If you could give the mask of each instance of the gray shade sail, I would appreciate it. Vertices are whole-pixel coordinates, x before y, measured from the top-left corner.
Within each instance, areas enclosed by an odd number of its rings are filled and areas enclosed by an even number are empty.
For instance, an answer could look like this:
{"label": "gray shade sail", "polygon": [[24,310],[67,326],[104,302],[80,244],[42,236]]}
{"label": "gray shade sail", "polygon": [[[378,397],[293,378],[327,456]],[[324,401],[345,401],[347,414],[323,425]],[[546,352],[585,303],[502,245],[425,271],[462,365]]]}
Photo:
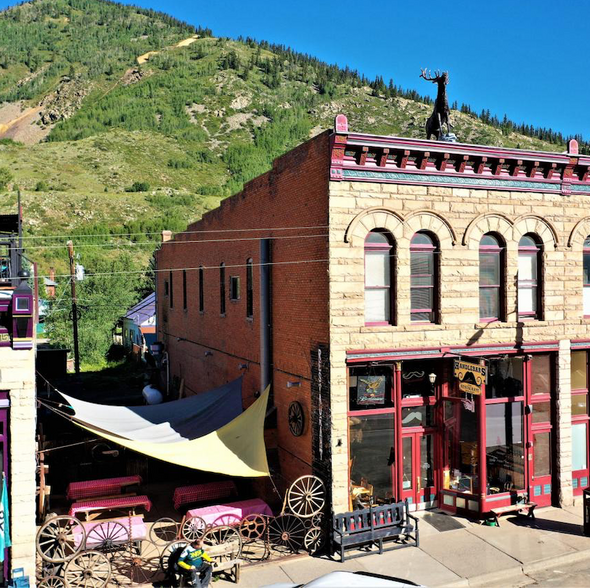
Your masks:
{"label": "gray shade sail", "polygon": [[79,423],[103,430],[126,439],[137,441],[148,441],[152,443],[171,443],[197,439],[221,428],[242,413],[242,377],[223,386],[188,398],[156,405],[124,407],[91,403],[80,400],[60,392],[75,412],[72,418]]}

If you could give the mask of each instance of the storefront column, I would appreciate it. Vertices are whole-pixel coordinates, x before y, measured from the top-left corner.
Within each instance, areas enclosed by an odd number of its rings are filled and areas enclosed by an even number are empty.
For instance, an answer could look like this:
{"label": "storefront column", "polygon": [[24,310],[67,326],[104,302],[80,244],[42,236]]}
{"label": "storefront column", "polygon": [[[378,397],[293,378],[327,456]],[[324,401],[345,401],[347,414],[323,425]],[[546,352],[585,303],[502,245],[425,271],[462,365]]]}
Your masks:
{"label": "storefront column", "polygon": [[561,340],[559,346],[557,365],[557,396],[556,403],[557,407],[556,438],[556,475],[559,492],[559,507],[569,506],[573,504],[572,469],[571,402],[571,346],[569,340]]}

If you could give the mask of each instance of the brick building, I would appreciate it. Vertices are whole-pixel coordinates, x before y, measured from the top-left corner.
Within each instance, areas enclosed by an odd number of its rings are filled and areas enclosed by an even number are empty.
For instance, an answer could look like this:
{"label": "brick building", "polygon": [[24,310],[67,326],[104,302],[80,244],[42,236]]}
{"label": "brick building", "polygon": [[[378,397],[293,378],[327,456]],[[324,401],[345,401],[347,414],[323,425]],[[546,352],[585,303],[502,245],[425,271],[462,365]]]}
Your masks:
{"label": "brick building", "polygon": [[541,505],[568,504],[589,484],[588,333],[590,318],[590,217],[588,213],[590,157],[579,155],[574,141],[566,154],[537,152],[352,133],[341,115],[333,132],[324,132],[276,160],[271,171],[257,178],[162,248],[158,254],[157,312],[158,334],[168,353],[171,378],[184,381],[187,391],[197,393],[244,374],[244,402],[247,406],[266,383],[272,383],[274,421],[269,419],[269,447],[276,449],[278,477],[285,484],[304,473],[316,473],[327,479],[336,512],[368,502],[407,498],[415,509],[438,505],[453,512],[480,513],[528,497]]}

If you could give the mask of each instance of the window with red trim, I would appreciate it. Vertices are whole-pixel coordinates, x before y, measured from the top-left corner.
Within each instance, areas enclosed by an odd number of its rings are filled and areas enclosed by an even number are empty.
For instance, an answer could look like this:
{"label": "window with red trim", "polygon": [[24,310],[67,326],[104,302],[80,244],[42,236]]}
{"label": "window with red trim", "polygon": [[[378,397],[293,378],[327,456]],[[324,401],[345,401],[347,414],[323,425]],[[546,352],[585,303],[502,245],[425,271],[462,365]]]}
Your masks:
{"label": "window with red trim", "polygon": [[393,324],[393,317],[392,275],[393,245],[392,240],[388,234],[379,230],[369,232],[365,240],[365,323],[370,325]]}
{"label": "window with red trim", "polygon": [[503,320],[503,315],[502,300],[504,268],[503,255],[504,249],[498,237],[493,234],[489,233],[481,238],[479,250],[479,316],[481,320],[486,321]]}
{"label": "window with red trim", "polygon": [[541,257],[542,247],[535,235],[531,234],[527,234],[522,237],[519,243],[518,252],[518,318],[528,320],[541,318],[541,289],[540,285],[541,269]]}
{"label": "window with red trim", "polygon": [[583,312],[585,317],[590,317],[590,236],[585,239],[583,247]]}
{"label": "window with red trim", "polygon": [[435,254],[438,253],[436,242],[430,234],[421,231],[414,234],[410,244],[411,278],[411,322],[428,322],[433,323],[437,322],[438,276]]}

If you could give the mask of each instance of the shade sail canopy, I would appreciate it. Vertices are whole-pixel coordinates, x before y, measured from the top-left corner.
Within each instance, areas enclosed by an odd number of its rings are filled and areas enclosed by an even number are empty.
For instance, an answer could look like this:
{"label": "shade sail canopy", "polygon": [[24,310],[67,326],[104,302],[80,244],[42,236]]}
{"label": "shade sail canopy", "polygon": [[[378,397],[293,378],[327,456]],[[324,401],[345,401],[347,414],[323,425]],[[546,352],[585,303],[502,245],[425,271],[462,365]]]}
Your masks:
{"label": "shade sail canopy", "polygon": [[223,427],[202,437],[193,440],[170,443],[158,443],[126,439],[108,431],[75,421],[79,425],[91,432],[117,444],[160,460],[194,469],[214,472],[232,476],[253,477],[270,476],[264,441],[264,423],[269,392],[269,386],[260,397],[245,411]]}
{"label": "shade sail canopy", "polygon": [[156,405],[131,407],[104,405],[82,401],[60,392],[76,413],[71,417],[80,424],[106,431],[116,436],[135,441],[148,441],[153,444],[180,442],[199,438],[219,429],[242,413],[242,377],[223,386],[188,398]]}

